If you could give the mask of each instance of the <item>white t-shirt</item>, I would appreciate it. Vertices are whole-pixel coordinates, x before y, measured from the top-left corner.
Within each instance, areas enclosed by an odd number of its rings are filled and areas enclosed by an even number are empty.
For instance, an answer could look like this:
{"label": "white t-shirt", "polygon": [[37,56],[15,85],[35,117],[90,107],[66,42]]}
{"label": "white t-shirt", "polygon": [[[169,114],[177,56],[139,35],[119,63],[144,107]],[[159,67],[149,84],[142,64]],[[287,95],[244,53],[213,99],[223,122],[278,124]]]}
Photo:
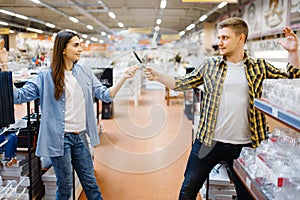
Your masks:
{"label": "white t-shirt", "polygon": [[227,62],[228,68],[222,91],[219,107],[214,137],[214,140],[226,143],[237,144],[242,144],[251,143],[248,115],[249,96],[248,92],[249,90],[244,67],[244,61],[237,63]]}
{"label": "white t-shirt", "polygon": [[81,87],[78,83],[74,76],[73,77],[72,71],[69,71],[65,70],[65,85],[66,99],[65,104],[66,102],[65,109],[65,132],[78,132],[86,130],[86,118],[85,101],[83,92]]}

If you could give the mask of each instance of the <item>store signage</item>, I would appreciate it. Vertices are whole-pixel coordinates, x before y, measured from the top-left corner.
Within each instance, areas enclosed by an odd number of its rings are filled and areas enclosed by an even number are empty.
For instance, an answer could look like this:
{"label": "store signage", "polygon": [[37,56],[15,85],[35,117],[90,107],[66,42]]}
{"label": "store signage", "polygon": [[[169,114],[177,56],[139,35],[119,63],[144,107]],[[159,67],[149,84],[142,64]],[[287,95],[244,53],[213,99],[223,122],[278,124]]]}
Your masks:
{"label": "store signage", "polygon": [[7,28],[0,28],[0,34],[9,34],[9,30],[11,29]]}
{"label": "store signage", "polygon": [[181,37],[177,34],[162,34],[161,37],[162,40],[179,40],[180,38]]}
{"label": "store signage", "polygon": [[150,28],[129,28],[129,32],[132,33],[147,34],[151,34],[152,33],[152,29]]}
{"label": "store signage", "polygon": [[219,3],[223,2],[234,3],[238,3],[238,0],[181,0],[182,3]]}
{"label": "store signage", "polygon": [[18,33],[18,37],[22,38],[26,38],[37,39],[38,38],[38,34],[36,33]]}

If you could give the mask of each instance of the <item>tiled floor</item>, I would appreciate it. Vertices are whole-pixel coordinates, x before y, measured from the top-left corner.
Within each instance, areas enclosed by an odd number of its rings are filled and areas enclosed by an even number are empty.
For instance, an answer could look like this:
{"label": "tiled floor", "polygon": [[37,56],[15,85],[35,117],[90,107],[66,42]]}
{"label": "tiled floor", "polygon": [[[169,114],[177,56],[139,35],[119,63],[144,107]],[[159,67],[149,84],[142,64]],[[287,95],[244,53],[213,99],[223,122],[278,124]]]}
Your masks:
{"label": "tiled floor", "polygon": [[[178,199],[178,195],[181,185],[185,168],[191,145],[192,132],[191,127],[191,122],[184,114],[182,100],[172,99],[170,106],[166,106],[163,90],[147,90],[142,92],[139,101],[139,105],[135,106],[129,101],[123,98],[114,98],[114,119],[102,120],[104,127],[104,131],[101,137],[101,144],[95,148],[94,152],[96,177],[102,193],[105,200],[174,200]],[[82,200],[86,199],[83,193],[80,198]]]}

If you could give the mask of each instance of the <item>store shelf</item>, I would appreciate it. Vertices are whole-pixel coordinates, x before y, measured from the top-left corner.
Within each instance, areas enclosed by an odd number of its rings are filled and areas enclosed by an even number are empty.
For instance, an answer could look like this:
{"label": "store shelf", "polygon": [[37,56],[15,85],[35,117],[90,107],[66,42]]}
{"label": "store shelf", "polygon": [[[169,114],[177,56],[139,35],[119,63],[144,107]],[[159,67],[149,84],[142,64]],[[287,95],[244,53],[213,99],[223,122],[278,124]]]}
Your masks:
{"label": "store shelf", "polygon": [[300,131],[300,117],[295,115],[295,114],[285,111],[283,109],[276,107],[273,105],[264,100],[255,99],[254,102],[254,104],[255,108],[261,111],[271,117],[275,119],[293,129],[297,131]]}
{"label": "store shelf", "polygon": [[238,160],[234,160],[234,166],[233,164],[234,171],[236,174],[246,187],[248,191],[254,199],[268,199],[260,189],[261,188],[259,184],[254,180],[253,180],[247,172],[240,160],[241,159],[236,159]]}

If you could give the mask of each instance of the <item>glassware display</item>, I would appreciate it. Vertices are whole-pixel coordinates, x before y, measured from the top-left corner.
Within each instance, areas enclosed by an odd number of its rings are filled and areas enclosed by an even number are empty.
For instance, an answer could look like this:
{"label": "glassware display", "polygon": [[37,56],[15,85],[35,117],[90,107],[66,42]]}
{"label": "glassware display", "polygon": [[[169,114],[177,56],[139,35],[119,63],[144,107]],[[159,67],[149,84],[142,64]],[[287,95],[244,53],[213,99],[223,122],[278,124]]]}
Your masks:
{"label": "glassware display", "polygon": [[280,107],[284,110],[290,112],[299,116],[300,114],[300,106],[299,102],[300,96],[300,79],[265,79],[263,82],[263,87],[262,98],[272,104]]}
{"label": "glassware display", "polygon": [[253,180],[256,180],[259,184],[262,192],[271,199],[280,199],[280,197],[285,196],[285,199],[292,199],[300,193],[300,171],[299,167],[300,157],[300,134],[292,130],[284,128],[275,128],[273,132],[269,136],[268,140],[263,141],[258,148],[254,149],[245,146],[241,152],[239,159],[244,166],[245,169]]}

